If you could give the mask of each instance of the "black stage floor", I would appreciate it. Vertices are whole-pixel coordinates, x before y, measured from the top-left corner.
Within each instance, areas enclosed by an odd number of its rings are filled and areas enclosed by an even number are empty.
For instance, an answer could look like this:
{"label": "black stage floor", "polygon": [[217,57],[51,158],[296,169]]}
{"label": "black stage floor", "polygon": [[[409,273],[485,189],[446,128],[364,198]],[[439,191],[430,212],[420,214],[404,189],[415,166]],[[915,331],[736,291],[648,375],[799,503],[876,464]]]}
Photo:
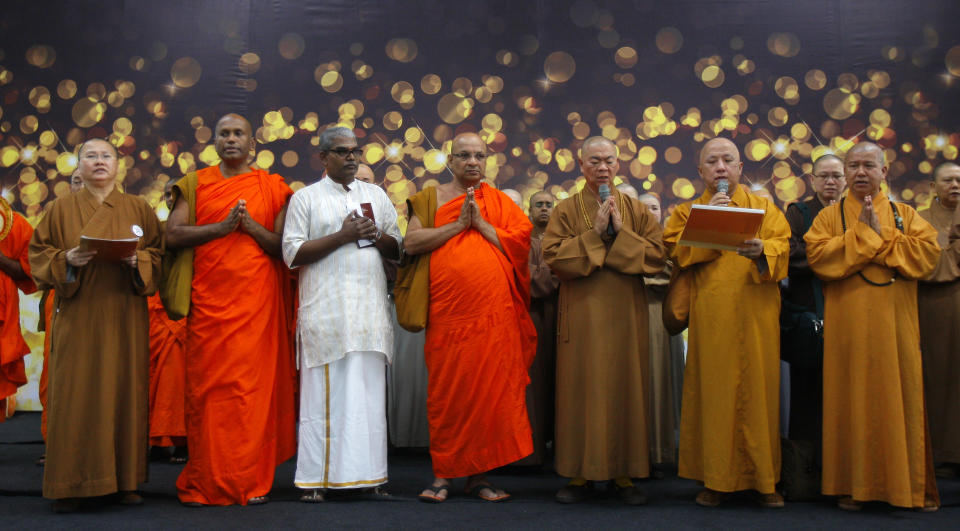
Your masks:
{"label": "black stage floor", "polygon": [[104,503],[70,515],[52,514],[49,501],[40,496],[42,469],[33,463],[43,450],[39,432],[39,414],[21,412],[0,426],[0,529],[94,529],[101,531],[116,529],[306,529],[329,528],[452,529],[475,528],[544,529],[563,528],[740,529],[867,528],[879,529],[960,528],[960,479],[939,481],[944,507],[932,515],[891,508],[883,504],[869,505],[858,514],[838,510],[832,502],[790,503],[781,510],[758,508],[749,496],[739,497],[716,509],[699,508],[692,501],[699,488],[693,481],[681,479],[668,472],[666,479],[642,481],[650,503],[642,507],[628,507],[604,495],[583,504],[566,506],[553,502],[553,494],[565,481],[551,473],[524,473],[506,469],[491,476],[492,481],[513,494],[513,499],[501,504],[486,503],[459,494],[462,484],[458,482],[450,500],[438,505],[420,503],[415,497],[432,478],[428,454],[412,451],[391,455],[389,491],[396,496],[394,501],[373,501],[342,497],[318,505],[297,502],[298,492],[293,485],[294,459],[279,466],[270,503],[261,506],[188,508],[178,504],[174,483],[182,466],[156,462],[150,465],[150,481],[142,486],[145,504],[136,508]]}

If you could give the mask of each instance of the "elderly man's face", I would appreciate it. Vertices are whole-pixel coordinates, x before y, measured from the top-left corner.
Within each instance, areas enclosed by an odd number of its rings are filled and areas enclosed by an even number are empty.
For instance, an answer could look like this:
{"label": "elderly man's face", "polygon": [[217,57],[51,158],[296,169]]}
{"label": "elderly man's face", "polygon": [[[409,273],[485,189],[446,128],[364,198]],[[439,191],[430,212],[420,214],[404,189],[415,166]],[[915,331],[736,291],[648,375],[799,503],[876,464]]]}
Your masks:
{"label": "elderly man's face", "polygon": [[615,147],[611,142],[595,141],[582,148],[580,163],[581,169],[586,181],[586,186],[598,195],[600,185],[605,184],[610,187],[619,169],[619,163]]}
{"label": "elderly man's face", "polygon": [[826,205],[838,200],[845,187],[844,169],[841,160],[831,158],[822,161],[817,164],[813,174],[812,183],[815,193]]}
{"label": "elderly man's face", "polygon": [[733,194],[734,189],[739,182],[743,165],[740,159],[739,149],[730,141],[725,139],[713,139],[705,144],[701,152],[699,169],[699,173],[710,193],[716,193],[718,180],[726,179],[729,184],[729,195]]}
{"label": "elderly man's face", "polygon": [[933,182],[933,188],[941,205],[949,209],[955,209],[960,201],[960,166],[952,165],[941,169]]}
{"label": "elderly man's face", "polygon": [[118,162],[116,153],[113,147],[105,141],[97,139],[88,141],[84,144],[79,155],[79,167],[81,179],[85,185],[101,188],[113,184],[116,178]]}
{"label": "elderly man's face", "polygon": [[882,182],[887,172],[887,168],[882,161],[882,153],[876,149],[860,149],[849,152],[844,161],[845,177],[850,189],[850,193],[860,200],[867,196],[872,196],[880,191]]}
{"label": "elderly man's face", "polygon": [[455,139],[451,148],[451,154],[449,158],[449,166],[456,179],[467,186],[475,186],[483,178],[486,159],[486,147],[483,141],[477,135],[464,135]]}
{"label": "elderly man's face", "polygon": [[359,163],[359,155],[354,152],[358,150],[356,139],[351,137],[335,137],[329,149],[321,153],[321,160],[325,168],[327,175],[337,181],[349,181],[353,180],[357,172]]}
{"label": "elderly man's face", "polygon": [[542,228],[548,223],[551,213],[555,205],[555,202],[551,194],[544,192],[538,192],[530,198],[528,213],[530,221],[535,225]]}

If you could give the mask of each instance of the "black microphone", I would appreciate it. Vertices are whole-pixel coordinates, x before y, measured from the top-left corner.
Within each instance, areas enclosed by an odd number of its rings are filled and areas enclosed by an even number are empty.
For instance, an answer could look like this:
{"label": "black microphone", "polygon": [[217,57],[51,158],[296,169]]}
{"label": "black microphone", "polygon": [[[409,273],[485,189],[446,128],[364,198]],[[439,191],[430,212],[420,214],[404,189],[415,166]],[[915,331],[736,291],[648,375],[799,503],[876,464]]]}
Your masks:
{"label": "black microphone", "polygon": [[729,187],[729,181],[726,179],[720,179],[717,183],[717,193],[728,195]]}
{"label": "black microphone", "polygon": [[[598,191],[600,198],[601,203],[605,203],[611,194],[609,185],[605,184],[600,184]],[[610,220],[609,218],[607,229],[607,234],[611,236],[615,236],[616,234],[612,222],[612,215]]]}

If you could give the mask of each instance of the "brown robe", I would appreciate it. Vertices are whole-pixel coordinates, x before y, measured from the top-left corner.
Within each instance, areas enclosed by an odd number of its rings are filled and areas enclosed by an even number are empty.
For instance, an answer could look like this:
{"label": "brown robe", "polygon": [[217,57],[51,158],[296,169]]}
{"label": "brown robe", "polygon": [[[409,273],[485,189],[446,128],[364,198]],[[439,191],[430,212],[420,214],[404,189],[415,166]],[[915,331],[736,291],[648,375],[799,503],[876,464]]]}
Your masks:
{"label": "brown robe", "polygon": [[544,463],[546,456],[546,444],[554,439],[554,424],[556,365],[556,336],[557,292],[559,285],[559,280],[543,259],[542,236],[532,234],[529,264],[531,283],[531,294],[530,315],[537,332],[537,353],[529,369],[530,382],[526,390],[527,409],[533,436],[534,453],[518,462],[519,465],[539,466]]}
{"label": "brown robe", "polygon": [[556,432],[556,472],[562,476],[600,481],[623,477],[645,477],[649,475],[649,461],[647,391],[649,367],[648,352],[648,307],[642,275],[654,275],[664,268],[666,254],[661,237],[661,228],[643,204],[614,190],[623,219],[623,227],[614,239],[602,238],[591,228],[598,206],[597,196],[587,186],[581,192],[559,203],[553,212],[543,240],[544,259],[561,280],[558,308]]}
{"label": "brown robe", "polygon": [[[960,463],[960,207],[955,211],[948,210],[937,201],[933,201],[929,209],[920,211],[919,215],[932,224],[938,233],[938,243],[942,249],[935,271],[926,280],[919,283],[918,300],[925,397],[934,462]],[[957,234],[951,246],[950,239],[952,226]]]}
{"label": "brown robe", "polygon": [[[147,296],[155,292],[160,270],[161,227],[153,211],[144,199],[114,191],[101,203],[85,188],[78,193],[57,199],[37,226],[29,250],[32,273],[40,289],[56,289],[55,313],[48,333],[52,333],[48,401],[48,437],[42,494],[48,498],[88,497],[133,490],[147,479],[148,393],[149,352]],[[131,238],[134,224],[143,230],[137,250],[138,266],[135,272],[120,264],[91,262],[80,268],[68,267],[65,252],[79,244],[81,235],[99,238]]]}
{"label": "brown robe", "polygon": [[[660,273],[646,279],[649,326],[649,362],[650,380],[648,388],[649,424],[649,434],[651,462],[655,464],[677,463],[677,428],[679,424],[679,411],[677,406],[682,389],[682,372],[683,340],[681,335],[670,336],[663,324],[662,309],[670,276],[670,265]],[[677,363],[678,356],[681,363]]]}

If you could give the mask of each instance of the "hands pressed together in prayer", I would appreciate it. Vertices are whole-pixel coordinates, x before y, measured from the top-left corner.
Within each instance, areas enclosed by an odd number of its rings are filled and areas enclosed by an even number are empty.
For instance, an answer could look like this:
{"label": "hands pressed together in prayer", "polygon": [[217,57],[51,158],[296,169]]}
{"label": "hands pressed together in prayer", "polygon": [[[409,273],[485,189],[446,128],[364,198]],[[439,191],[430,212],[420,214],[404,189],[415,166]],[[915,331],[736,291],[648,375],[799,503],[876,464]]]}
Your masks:
{"label": "hands pressed together in prayer", "polygon": [[872,203],[872,196],[868,195],[864,197],[862,210],[858,219],[872,228],[877,234],[882,236],[880,222]]}
{"label": "hands pressed together in prayer", "polygon": [[363,239],[372,240],[376,240],[378,230],[374,221],[364,216],[360,216],[355,212],[351,211],[344,220],[340,231],[346,241],[353,242]]}
{"label": "hands pressed together in prayer", "polygon": [[466,230],[470,228],[475,228],[481,232],[490,225],[484,218],[476,201],[473,186],[467,189],[466,197],[462,206],[460,214],[456,222],[460,225],[461,230]]}
{"label": "hands pressed together in prayer", "polygon": [[225,236],[234,231],[238,226],[246,233],[250,234],[266,229],[254,219],[246,209],[246,200],[240,199],[223,220],[219,223],[220,229],[220,237]]}
{"label": "hands pressed together in prayer", "polygon": [[618,209],[615,198],[612,194],[607,200],[601,203],[597,211],[594,221],[593,227],[597,234],[602,237],[607,234],[608,225],[612,224],[614,232],[618,234],[623,225],[622,216]]}

